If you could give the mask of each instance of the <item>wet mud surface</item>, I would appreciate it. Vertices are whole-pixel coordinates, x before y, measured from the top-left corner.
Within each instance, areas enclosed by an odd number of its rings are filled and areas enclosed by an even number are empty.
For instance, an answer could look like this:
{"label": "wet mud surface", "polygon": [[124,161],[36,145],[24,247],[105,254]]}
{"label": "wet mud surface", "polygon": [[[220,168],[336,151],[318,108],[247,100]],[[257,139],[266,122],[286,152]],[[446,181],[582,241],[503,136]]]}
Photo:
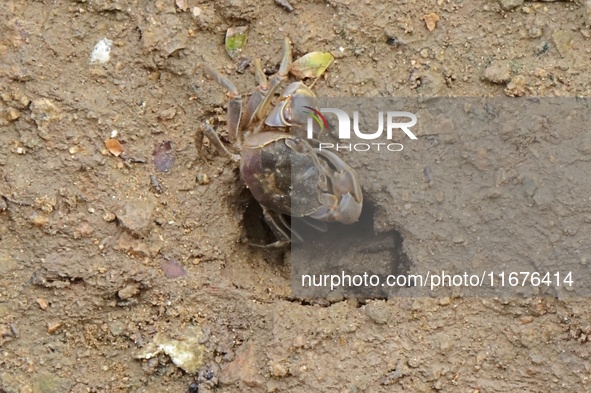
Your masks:
{"label": "wet mud surface", "polygon": [[[508,291],[492,296],[471,296],[455,289],[430,296],[376,296],[308,300],[292,294],[289,252],[249,247],[249,240],[267,242],[273,238],[239,177],[238,165],[208,145],[199,156],[194,133],[208,120],[228,142],[225,124],[226,93],[203,75],[199,65],[209,63],[233,80],[245,97],[256,87],[249,62],[259,57],[269,74],[278,68],[283,37],[291,38],[295,58],[312,51],[330,51],[336,60],[314,86],[316,94],[327,97],[408,97],[419,101],[439,128],[419,130],[419,140],[397,155],[342,154],[359,173],[369,209],[363,219],[369,241],[382,246],[396,272],[525,268],[541,272],[571,265],[583,274],[589,261],[591,139],[579,97],[589,96],[591,6],[572,2],[473,1],[399,2],[388,4],[344,0],[292,1],[293,12],[272,1],[9,1],[0,8],[0,222],[0,392],[392,392],[544,392],[589,390],[591,310],[585,291]],[[525,124],[519,123],[519,106],[509,107],[530,97],[568,97],[566,128],[546,123],[541,113]],[[424,103],[430,97],[460,97],[462,118],[487,123],[475,128]],[[231,60],[223,45],[227,28],[248,25],[248,40],[241,54]],[[94,46],[105,37],[112,42],[107,62],[89,63]],[[117,145],[104,145],[109,137],[121,143],[122,156]]]}

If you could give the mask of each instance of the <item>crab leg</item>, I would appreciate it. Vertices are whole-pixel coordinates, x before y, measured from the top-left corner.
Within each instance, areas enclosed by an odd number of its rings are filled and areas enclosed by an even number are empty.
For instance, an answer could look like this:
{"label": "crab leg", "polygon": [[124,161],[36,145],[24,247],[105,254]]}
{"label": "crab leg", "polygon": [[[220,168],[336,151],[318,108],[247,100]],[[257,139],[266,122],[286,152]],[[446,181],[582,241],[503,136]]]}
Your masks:
{"label": "crab leg", "polygon": [[287,36],[284,40],[282,50],[282,60],[278,72],[270,78],[270,93],[273,94],[275,90],[279,85],[282,81],[286,79],[292,64],[292,53],[291,44]]}
{"label": "crab leg", "polygon": [[202,129],[198,133],[196,138],[197,140],[197,146],[202,146],[202,138],[204,134],[220,153],[227,155],[231,159],[236,162],[240,161],[240,155],[231,153],[224,145],[219,138],[219,137],[213,128],[209,124],[205,124]]}
{"label": "crab leg", "polygon": [[268,210],[269,209],[263,209],[264,218],[275,236],[278,240],[270,244],[265,245],[249,244],[253,247],[266,249],[273,248],[282,248],[290,244],[292,236],[294,241],[301,242],[302,240],[301,236],[292,230],[289,223],[280,213]]}
{"label": "crab leg", "polygon": [[[249,101],[249,111],[253,111],[248,114],[251,118],[248,124],[256,117],[260,120],[264,118],[272,99],[280,85],[280,83],[286,79],[292,63],[292,59],[291,44],[288,38],[285,38],[283,43],[282,54],[282,60],[278,72],[271,77],[268,82],[268,89],[265,95],[259,95],[256,93],[251,96],[251,100],[256,100],[256,109],[251,109],[255,107],[255,103],[251,104]],[[255,76],[258,71],[256,70],[257,64],[255,61]],[[260,71],[262,74],[262,69]]]}
{"label": "crab leg", "polygon": [[255,78],[257,85],[255,92],[250,96],[242,118],[241,129],[247,129],[250,125],[256,116],[260,116],[262,104],[266,101],[269,91],[269,83],[262,69],[261,63],[259,59],[256,59],[254,63],[255,71]]}
{"label": "crab leg", "polygon": [[231,141],[240,143],[242,137],[239,133],[239,129],[242,112],[242,99],[240,93],[231,81],[227,78],[221,75],[214,69],[207,65],[204,65],[205,73],[228,91],[230,98],[228,103],[227,118],[228,135]]}

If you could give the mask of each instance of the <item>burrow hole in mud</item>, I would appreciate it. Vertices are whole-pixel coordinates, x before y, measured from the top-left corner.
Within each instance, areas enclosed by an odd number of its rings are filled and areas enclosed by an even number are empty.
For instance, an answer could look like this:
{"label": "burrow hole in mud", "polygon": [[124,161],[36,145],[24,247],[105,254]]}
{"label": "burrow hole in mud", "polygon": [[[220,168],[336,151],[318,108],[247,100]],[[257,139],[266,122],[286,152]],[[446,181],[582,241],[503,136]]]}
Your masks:
{"label": "burrow hole in mud", "polygon": [[[321,232],[298,219],[294,218],[290,220],[292,226],[304,239],[303,243],[296,246],[298,251],[298,261],[302,259],[314,264],[309,269],[327,273],[334,270],[355,272],[364,271],[395,275],[405,274],[410,271],[412,263],[403,250],[403,236],[397,230],[376,234],[374,230],[374,216],[376,211],[375,204],[366,194],[360,219],[357,223],[350,225],[345,225],[338,223],[328,223],[325,232]],[[255,199],[248,193],[246,206],[243,217],[243,223],[246,233],[247,241],[252,244],[263,245],[270,244],[277,240],[268,226],[264,218],[262,209]],[[293,261],[296,248],[292,245],[292,265]]]}

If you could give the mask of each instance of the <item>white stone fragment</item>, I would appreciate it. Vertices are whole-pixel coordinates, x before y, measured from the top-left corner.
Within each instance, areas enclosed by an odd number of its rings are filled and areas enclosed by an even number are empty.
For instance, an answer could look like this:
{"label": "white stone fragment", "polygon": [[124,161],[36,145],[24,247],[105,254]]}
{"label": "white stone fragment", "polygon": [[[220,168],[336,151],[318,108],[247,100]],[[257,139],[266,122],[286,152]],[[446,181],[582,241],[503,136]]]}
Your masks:
{"label": "white stone fragment", "polygon": [[90,64],[95,64],[97,63],[102,64],[108,62],[110,58],[111,49],[112,41],[106,38],[102,38],[104,39],[99,40],[95,46],[92,52],[90,59]]}

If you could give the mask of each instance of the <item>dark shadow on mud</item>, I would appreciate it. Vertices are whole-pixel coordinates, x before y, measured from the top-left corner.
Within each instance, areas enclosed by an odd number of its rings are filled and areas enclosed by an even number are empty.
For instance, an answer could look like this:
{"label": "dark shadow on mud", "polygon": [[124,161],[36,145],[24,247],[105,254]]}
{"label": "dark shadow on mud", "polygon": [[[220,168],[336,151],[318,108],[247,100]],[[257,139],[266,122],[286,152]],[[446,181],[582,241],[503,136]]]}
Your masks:
{"label": "dark shadow on mud", "polygon": [[[293,296],[301,300],[318,300],[322,299],[335,300],[350,297],[362,299],[383,298],[400,295],[400,287],[385,285],[388,276],[405,274],[409,272],[412,263],[403,250],[403,237],[397,230],[376,234],[374,230],[374,204],[366,197],[362,214],[359,221],[351,226],[338,223],[327,224],[324,233],[313,227],[305,220],[295,218],[291,219],[292,228],[303,238],[303,242],[292,242],[290,255],[291,267],[291,280]],[[244,225],[249,243],[263,245],[272,243],[276,240],[272,232],[266,224],[260,206],[252,199],[248,204],[244,214]],[[406,283],[407,288],[413,283]]]}
{"label": "dark shadow on mud", "polygon": [[262,246],[271,244],[277,240],[269,227],[266,223],[264,218],[263,211],[261,207],[251,194],[247,190],[248,194],[246,205],[243,216],[243,224],[246,234],[246,240],[250,245]]}
{"label": "dark shadow on mud", "polygon": [[403,250],[403,238],[399,232],[392,231],[376,234],[374,230],[374,204],[366,196],[363,211],[359,221],[354,225],[330,224],[327,231],[323,233],[306,230],[306,225],[293,220],[293,228],[303,234],[304,242],[292,244],[291,260],[292,274],[292,288],[294,296],[303,299],[315,299],[322,298],[333,299],[352,297],[361,299],[384,298],[397,295],[400,288],[384,285],[388,276],[408,273],[412,263]]}

